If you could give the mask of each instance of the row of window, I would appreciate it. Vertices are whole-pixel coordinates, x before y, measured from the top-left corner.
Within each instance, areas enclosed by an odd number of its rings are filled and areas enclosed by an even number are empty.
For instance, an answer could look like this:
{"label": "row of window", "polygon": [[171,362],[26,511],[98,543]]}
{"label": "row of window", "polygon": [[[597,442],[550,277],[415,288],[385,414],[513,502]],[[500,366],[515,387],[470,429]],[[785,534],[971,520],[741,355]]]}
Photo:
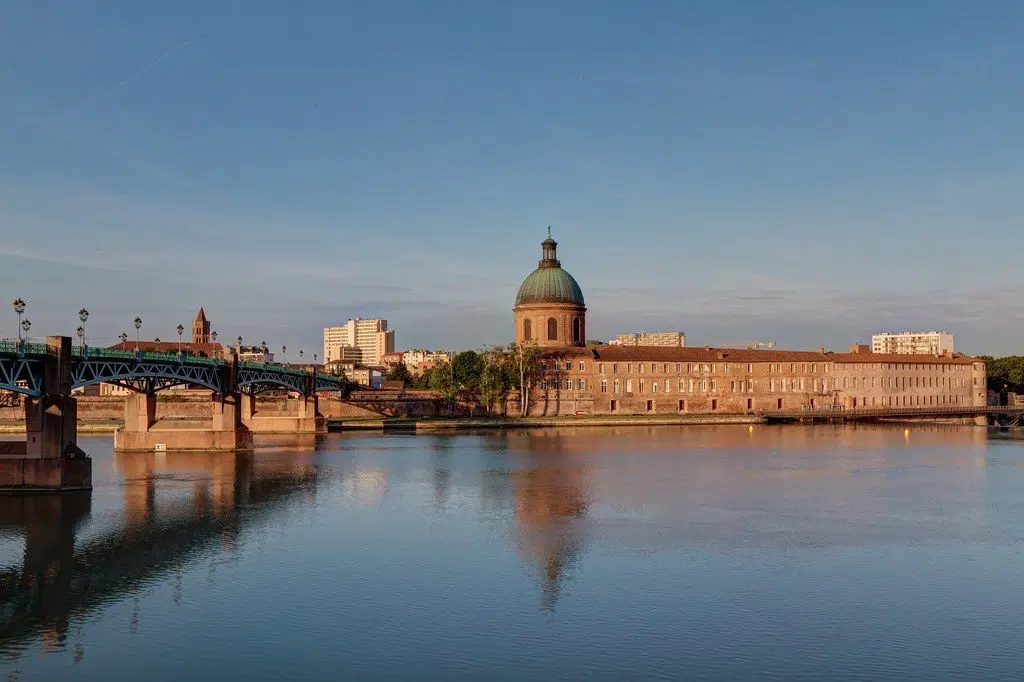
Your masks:
{"label": "row of window", "polygon": [[[649,366],[650,373],[657,373],[659,364],[663,374],[674,373],[678,375],[684,373],[715,374],[717,369],[726,374],[733,372],[742,373],[744,365],[735,363],[631,363],[625,363],[625,374],[634,374],[634,365],[638,374],[644,374]],[[962,370],[966,369],[967,365],[933,365],[890,363],[874,363],[874,368],[892,371],[918,370],[928,367],[935,371],[938,366],[942,368],[941,372],[945,373],[947,368]],[[818,363],[790,363],[789,373],[817,374]],[[574,363],[571,359],[563,363],[552,361],[551,368],[556,370],[563,366],[565,371],[572,371]],[[783,374],[783,363],[768,363],[768,373]],[[620,363],[610,363],[612,374],[620,374]],[[597,364],[598,374],[606,375],[606,362]],[[746,363],[745,368],[747,374],[753,373],[753,363]],[[578,371],[585,371],[585,362],[578,361]],[[541,361],[541,369],[546,371],[548,367],[547,361]],[[830,372],[830,365],[822,364],[822,368],[825,373]],[[927,386],[939,386],[939,383],[928,383]],[[881,377],[893,380],[900,377]],[[941,377],[934,377],[935,382],[941,379],[946,380]],[[964,386],[962,378],[958,386]],[[918,377],[919,382],[926,377]],[[947,382],[941,386],[949,386]],[[917,386],[924,387],[924,383]]]}
{"label": "row of window", "polygon": [[[579,317],[573,317],[571,324],[571,339],[573,343],[579,343],[582,338],[582,323]],[[558,321],[553,317],[548,319],[546,324],[547,340],[556,342],[559,338],[558,333]],[[527,318],[523,320],[523,336],[525,340],[533,340],[532,320]]]}
{"label": "row of window", "polygon": [[967,403],[967,396],[959,395],[940,394],[936,395],[891,396],[853,397],[851,400],[853,407],[919,407],[949,405],[959,405]]}
{"label": "row of window", "polygon": [[[870,377],[870,388],[883,388],[896,389],[919,388],[963,388],[967,386],[967,377],[921,376],[884,376],[882,377]],[[861,377],[858,383],[858,377],[844,377],[842,381],[842,388],[869,388],[869,377]],[[979,383],[976,378],[974,384]]]}
{"label": "row of window", "polygon": [[[956,395],[930,395],[926,396],[896,396],[852,398],[852,407],[921,407],[947,405],[961,405],[967,402],[964,396]],[[689,407],[687,400],[677,400],[677,409],[681,412],[687,411]],[[775,409],[781,410],[785,407],[783,398],[776,398],[772,404]],[[613,399],[610,402],[610,412],[618,412],[618,400]],[[653,412],[655,404],[653,400],[646,400],[646,412]],[[719,407],[717,399],[712,399],[709,404],[710,410],[715,412]],[[754,401],[751,397],[746,402],[746,410],[754,410]],[[810,404],[814,405],[813,399]]]}
{"label": "row of window", "polygon": [[560,389],[568,391],[574,390],[579,391],[585,391],[587,388],[587,380],[582,378],[576,379],[564,379],[560,381],[556,379],[549,380],[543,378],[540,383],[540,387],[542,391],[550,389]]}
{"label": "row of window", "polygon": [[[825,379],[798,377],[800,378],[772,378],[768,380],[768,391],[772,393],[777,392],[806,392],[817,393],[839,388],[839,378]],[[940,386],[938,381],[926,386],[926,381],[908,381],[906,377],[891,377],[871,378],[863,377],[859,382],[855,376],[852,380],[852,388],[874,388],[908,388],[927,387],[936,388]],[[715,392],[719,389],[716,378],[703,379],[678,379],[676,389],[678,393]],[[638,379],[635,384],[638,393],[644,393],[649,386],[651,394],[661,391],[667,393],[672,392],[673,384],[671,380],[652,380],[648,383],[643,379]],[[600,384],[600,393],[608,393],[610,385],[613,394],[618,394],[623,387],[627,394],[634,392],[634,379],[628,378],[622,383],[616,378],[609,385],[609,380],[602,378]],[[728,382],[729,393],[754,393],[756,380],[746,379]],[[949,384],[943,383],[943,387],[966,388],[966,381],[961,377],[955,377]],[[841,384],[843,389],[851,388],[849,377],[843,377]],[[581,382],[585,388],[586,380],[576,380]],[[566,384],[572,384],[571,380],[565,380]]]}

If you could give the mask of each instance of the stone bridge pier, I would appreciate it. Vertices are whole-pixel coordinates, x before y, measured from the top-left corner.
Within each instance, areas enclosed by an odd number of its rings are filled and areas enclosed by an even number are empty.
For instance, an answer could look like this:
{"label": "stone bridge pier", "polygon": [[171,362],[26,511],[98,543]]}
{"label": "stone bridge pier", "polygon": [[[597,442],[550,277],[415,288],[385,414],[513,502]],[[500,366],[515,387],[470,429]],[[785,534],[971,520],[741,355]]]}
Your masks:
{"label": "stone bridge pier", "polygon": [[327,433],[326,420],[319,410],[319,402],[315,393],[308,396],[301,395],[297,398],[289,398],[286,402],[284,410],[256,410],[256,397],[242,392],[241,397],[241,422],[253,433],[284,434],[310,434]]}
{"label": "stone bridge pier", "polygon": [[231,365],[223,367],[222,385],[226,387],[224,393],[211,393],[211,418],[208,424],[176,423],[172,420],[156,421],[156,394],[151,392],[131,394],[126,401],[124,426],[116,430],[114,436],[114,450],[120,452],[187,451],[243,451],[252,449],[252,434],[241,418],[241,394],[236,386],[237,366]]}
{"label": "stone bridge pier", "polygon": [[26,441],[0,441],[0,492],[52,492],[91,489],[91,461],[77,445],[77,401],[71,394],[71,339],[67,337],[46,337],[47,350],[42,370],[42,390],[40,396],[26,396],[24,402],[26,426]]}

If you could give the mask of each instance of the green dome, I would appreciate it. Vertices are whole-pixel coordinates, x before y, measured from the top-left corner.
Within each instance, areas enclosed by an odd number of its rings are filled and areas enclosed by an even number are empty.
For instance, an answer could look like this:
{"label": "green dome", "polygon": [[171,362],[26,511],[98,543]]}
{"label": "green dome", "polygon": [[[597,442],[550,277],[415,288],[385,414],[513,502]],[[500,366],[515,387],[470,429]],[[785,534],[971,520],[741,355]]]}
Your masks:
{"label": "green dome", "polygon": [[569,273],[562,269],[556,255],[557,243],[551,237],[549,226],[548,237],[542,243],[542,258],[537,267],[523,282],[517,294],[516,305],[535,303],[566,303],[584,306],[584,299],[582,290],[576,281]]}
{"label": "green dome", "polygon": [[519,289],[516,300],[516,305],[531,303],[569,303],[584,306],[584,299],[582,291],[575,279],[567,272],[560,267],[540,266],[526,278]]}

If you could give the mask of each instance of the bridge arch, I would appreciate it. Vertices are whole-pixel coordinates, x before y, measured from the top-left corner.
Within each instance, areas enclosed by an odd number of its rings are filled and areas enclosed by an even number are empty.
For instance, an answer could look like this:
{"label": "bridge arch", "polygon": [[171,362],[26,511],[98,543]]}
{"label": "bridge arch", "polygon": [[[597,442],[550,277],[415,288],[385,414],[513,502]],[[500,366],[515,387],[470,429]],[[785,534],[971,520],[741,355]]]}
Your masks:
{"label": "bridge arch", "polygon": [[217,363],[180,361],[176,359],[161,359],[105,357],[84,358],[72,365],[72,388],[81,388],[99,383],[113,383],[141,393],[154,393],[181,384],[202,386],[216,392],[223,392],[222,365]]}

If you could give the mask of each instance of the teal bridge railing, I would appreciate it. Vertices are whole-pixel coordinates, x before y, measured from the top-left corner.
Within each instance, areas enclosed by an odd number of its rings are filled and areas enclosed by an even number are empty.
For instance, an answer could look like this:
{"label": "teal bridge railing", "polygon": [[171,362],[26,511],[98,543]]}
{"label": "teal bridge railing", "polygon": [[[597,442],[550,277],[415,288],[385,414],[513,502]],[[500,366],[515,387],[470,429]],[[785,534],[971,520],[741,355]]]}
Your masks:
{"label": "teal bridge railing", "polygon": [[[72,346],[71,351],[71,369],[72,389],[102,383],[118,384],[139,392],[153,393],[181,383],[202,386],[221,393],[230,381],[232,362],[185,352],[172,353]],[[253,394],[266,390],[285,389],[305,395],[323,391],[344,391],[349,384],[344,377],[269,363],[238,362],[233,388]],[[0,341],[0,389],[28,395],[41,395],[49,346],[44,345],[15,341]]]}

